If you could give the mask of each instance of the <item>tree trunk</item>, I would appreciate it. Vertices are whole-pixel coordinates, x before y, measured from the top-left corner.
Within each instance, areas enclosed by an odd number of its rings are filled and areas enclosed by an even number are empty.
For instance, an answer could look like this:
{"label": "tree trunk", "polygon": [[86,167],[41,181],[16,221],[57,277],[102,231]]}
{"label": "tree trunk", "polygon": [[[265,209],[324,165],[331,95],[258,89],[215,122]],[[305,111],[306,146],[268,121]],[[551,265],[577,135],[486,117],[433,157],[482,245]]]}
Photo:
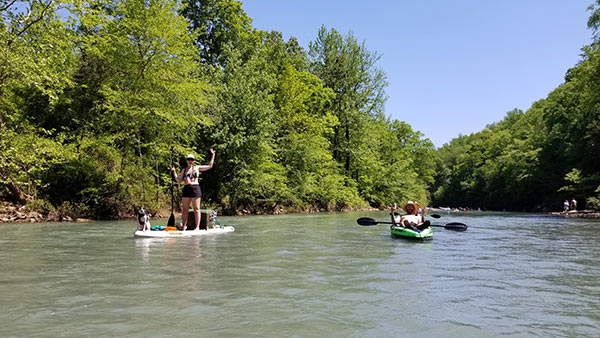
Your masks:
{"label": "tree trunk", "polygon": [[156,191],[156,201],[158,204],[159,200],[160,182],[159,164],[158,153],[157,151],[155,159],[156,161],[156,186],[157,184]]}
{"label": "tree trunk", "polygon": [[139,161],[139,170],[138,174],[141,173],[142,175],[141,179],[142,191],[142,201],[145,200],[145,187],[143,173],[144,173],[143,166],[143,159],[140,140],[139,131],[138,132],[138,140],[137,138],[138,143]]}
{"label": "tree trunk", "polygon": [[345,153],[346,157],[345,162],[345,169],[347,174],[351,173],[350,172],[350,136],[349,125],[348,121],[346,121],[345,126],[345,135],[346,139],[345,146]]}
{"label": "tree trunk", "polygon": [[7,190],[9,194],[9,198],[19,202],[21,205],[25,205],[30,199],[31,201],[31,197],[26,194],[11,180],[7,177],[1,172],[0,173],[0,178],[4,181],[6,182],[6,190]]}

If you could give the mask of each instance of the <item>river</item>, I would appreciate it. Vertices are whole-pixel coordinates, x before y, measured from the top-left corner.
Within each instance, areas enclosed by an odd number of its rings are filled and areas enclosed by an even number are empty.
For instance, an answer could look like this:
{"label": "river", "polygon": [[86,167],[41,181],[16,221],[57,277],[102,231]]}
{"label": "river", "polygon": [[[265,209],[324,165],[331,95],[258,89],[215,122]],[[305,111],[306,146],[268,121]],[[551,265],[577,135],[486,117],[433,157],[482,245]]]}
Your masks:
{"label": "river", "polygon": [[355,224],[358,217],[365,216],[387,221],[387,212],[346,213],[235,217],[223,217],[220,222],[237,227],[235,232],[198,238],[144,239],[132,237],[135,221],[79,223],[0,224],[0,337],[438,337],[600,337],[600,221],[593,220],[552,218],[527,214],[500,214],[480,213],[444,214],[434,223],[461,222],[470,225],[466,233],[435,228],[433,242],[421,243],[391,238],[386,225],[365,227]]}

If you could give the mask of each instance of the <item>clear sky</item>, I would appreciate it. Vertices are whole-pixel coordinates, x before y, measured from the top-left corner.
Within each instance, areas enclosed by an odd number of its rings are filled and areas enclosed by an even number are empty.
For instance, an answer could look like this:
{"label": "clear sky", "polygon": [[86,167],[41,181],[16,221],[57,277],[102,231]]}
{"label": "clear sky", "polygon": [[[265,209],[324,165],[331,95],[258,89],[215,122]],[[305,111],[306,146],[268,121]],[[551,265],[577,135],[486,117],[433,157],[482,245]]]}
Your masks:
{"label": "clear sky", "polygon": [[591,41],[592,31],[587,29],[588,7],[594,0],[506,0],[502,1],[482,0],[376,0],[368,1],[342,0],[243,0],[243,8],[252,19],[255,28],[282,32],[286,40],[293,35],[306,50],[309,42],[315,40],[321,24],[345,34],[351,31],[360,43],[364,41],[368,49],[383,55],[377,65],[385,71],[389,85],[387,89],[386,115],[408,122],[416,130],[420,131],[438,147],[461,134],[470,134],[481,130],[488,124],[501,120],[513,108],[527,110],[533,102],[546,97],[548,93],[564,81],[565,72],[580,60],[580,49]]}

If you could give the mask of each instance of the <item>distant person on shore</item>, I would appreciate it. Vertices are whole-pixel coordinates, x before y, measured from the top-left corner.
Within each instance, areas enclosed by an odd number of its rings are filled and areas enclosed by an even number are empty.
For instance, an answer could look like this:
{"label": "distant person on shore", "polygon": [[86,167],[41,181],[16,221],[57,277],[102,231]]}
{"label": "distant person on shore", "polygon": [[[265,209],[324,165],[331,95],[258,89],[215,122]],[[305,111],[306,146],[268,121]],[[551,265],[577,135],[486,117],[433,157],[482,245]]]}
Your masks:
{"label": "distant person on shore", "polygon": [[563,203],[563,208],[564,212],[567,212],[569,209],[569,201],[567,200],[566,199]]}
{"label": "distant person on shore", "polygon": [[431,225],[429,221],[425,221],[424,216],[427,208],[420,208],[420,206],[417,202],[409,201],[401,208],[407,213],[402,216],[395,212],[396,208],[395,202],[391,209],[391,214],[392,222],[401,225],[406,228],[414,230],[422,230],[427,228]]}
{"label": "distant person on shore", "polygon": [[194,165],[195,157],[192,153],[186,156],[187,166],[177,175],[175,167],[171,167],[171,171],[177,183],[184,181],[185,184],[182,191],[182,220],[183,230],[187,229],[188,213],[190,202],[193,207],[195,219],[195,230],[199,229],[201,217],[200,217],[201,191],[198,180],[200,171],[206,171],[212,168],[214,162],[216,150],[210,149],[211,153],[211,159],[208,165]]}
{"label": "distant person on shore", "polygon": [[571,210],[577,210],[577,202],[575,198],[573,198],[571,202]]}

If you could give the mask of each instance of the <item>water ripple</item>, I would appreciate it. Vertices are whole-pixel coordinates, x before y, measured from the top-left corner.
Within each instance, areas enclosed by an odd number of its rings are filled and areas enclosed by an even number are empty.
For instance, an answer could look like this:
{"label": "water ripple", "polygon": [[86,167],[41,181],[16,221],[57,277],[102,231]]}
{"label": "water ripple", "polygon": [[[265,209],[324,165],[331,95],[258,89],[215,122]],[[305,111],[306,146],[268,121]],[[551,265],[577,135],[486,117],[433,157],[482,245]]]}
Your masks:
{"label": "water ripple", "polygon": [[363,215],[386,220],[387,212],[223,218],[225,223],[236,226],[236,232],[212,237],[167,239],[132,239],[133,222],[101,222],[86,224],[0,225],[0,301],[7,310],[0,313],[0,336],[9,336],[180,337],[399,337],[597,337],[600,330],[600,239],[596,236],[600,222],[540,217],[522,214],[449,214],[442,217],[443,222],[459,221],[469,225],[468,231],[461,233],[436,228],[433,242],[417,243],[391,238],[387,226],[359,227],[355,219]]}

